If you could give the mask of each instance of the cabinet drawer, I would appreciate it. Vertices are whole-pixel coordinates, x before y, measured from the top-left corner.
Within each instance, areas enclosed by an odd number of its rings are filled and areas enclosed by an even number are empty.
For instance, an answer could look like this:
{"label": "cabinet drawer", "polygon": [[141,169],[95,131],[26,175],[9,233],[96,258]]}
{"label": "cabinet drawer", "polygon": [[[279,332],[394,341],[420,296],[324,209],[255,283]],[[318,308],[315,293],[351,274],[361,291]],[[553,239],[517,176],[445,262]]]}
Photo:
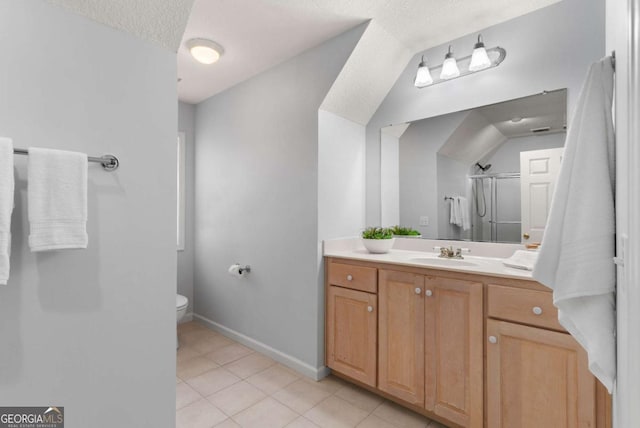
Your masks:
{"label": "cabinet drawer", "polygon": [[561,331],[566,331],[559,323],[557,318],[558,314],[556,309],[552,302],[552,293],[548,292],[509,287],[494,285],[488,285],[488,317],[495,318]]}
{"label": "cabinet drawer", "polygon": [[328,269],[328,282],[329,284],[372,293],[377,293],[377,269],[374,268],[338,263],[330,263]]}

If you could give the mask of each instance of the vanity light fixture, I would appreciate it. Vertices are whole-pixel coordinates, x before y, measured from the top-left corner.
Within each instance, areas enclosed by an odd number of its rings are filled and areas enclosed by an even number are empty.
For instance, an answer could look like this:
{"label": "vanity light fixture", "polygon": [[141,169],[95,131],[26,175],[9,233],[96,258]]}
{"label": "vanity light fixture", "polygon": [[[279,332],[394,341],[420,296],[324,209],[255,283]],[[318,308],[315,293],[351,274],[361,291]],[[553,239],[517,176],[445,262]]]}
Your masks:
{"label": "vanity light fixture", "polygon": [[479,34],[477,43],[474,45],[474,49],[472,55],[471,61],[469,65],[469,71],[479,71],[491,67],[491,62],[486,51],[485,46],[482,40],[482,36],[483,35]]}
{"label": "vanity light fixture", "polygon": [[506,58],[506,50],[501,47],[495,47],[486,49],[481,35],[478,35],[477,43],[475,43],[473,53],[470,55],[460,58],[455,58],[451,45],[449,47],[444,62],[440,65],[429,67],[426,63],[423,56],[419,64],[414,82],[414,86],[418,88],[422,88],[491,68],[498,66]]}
{"label": "vanity light fixture", "polygon": [[449,47],[447,54],[445,55],[445,59],[441,69],[440,79],[447,80],[458,77],[460,76],[460,72],[458,67],[457,62],[451,50],[451,44]]}
{"label": "vanity light fixture", "polygon": [[187,41],[186,45],[191,55],[199,62],[203,64],[212,64],[218,61],[224,52],[224,49],[218,44],[208,39],[196,38]]}
{"label": "vanity light fixture", "polygon": [[415,87],[422,87],[427,86],[433,83],[433,79],[430,73],[429,69],[424,60],[424,56],[422,56],[422,59],[418,67],[418,69],[414,83]]}

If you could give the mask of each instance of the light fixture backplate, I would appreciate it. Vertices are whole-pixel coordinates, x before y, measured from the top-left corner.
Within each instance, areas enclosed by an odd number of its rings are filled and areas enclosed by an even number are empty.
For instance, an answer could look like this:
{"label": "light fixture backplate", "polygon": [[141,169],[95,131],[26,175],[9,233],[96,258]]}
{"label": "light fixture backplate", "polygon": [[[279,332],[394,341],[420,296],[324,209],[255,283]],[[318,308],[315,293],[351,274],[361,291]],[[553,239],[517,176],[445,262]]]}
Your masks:
{"label": "light fixture backplate", "polygon": [[461,58],[456,58],[457,64],[460,71],[460,75],[456,77],[448,79],[440,79],[437,71],[442,69],[442,64],[434,66],[429,66],[429,69],[433,78],[433,83],[425,86],[416,87],[419,89],[427,88],[437,84],[454,80],[461,77],[480,72],[496,67],[502,63],[506,56],[506,50],[503,48],[498,46],[486,50],[492,64],[487,68],[476,71],[469,71],[468,67],[472,57],[472,54]]}

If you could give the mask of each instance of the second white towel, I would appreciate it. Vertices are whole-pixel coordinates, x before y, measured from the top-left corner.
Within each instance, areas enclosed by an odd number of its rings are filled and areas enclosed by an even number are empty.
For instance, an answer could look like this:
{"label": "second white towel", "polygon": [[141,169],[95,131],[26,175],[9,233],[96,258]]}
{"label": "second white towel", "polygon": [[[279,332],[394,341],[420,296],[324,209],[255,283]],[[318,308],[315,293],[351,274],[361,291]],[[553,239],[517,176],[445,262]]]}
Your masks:
{"label": "second white towel", "polygon": [[11,139],[0,137],[0,285],[6,285],[9,277],[10,267],[11,235],[11,216],[14,204],[14,194],[13,145]]}
{"label": "second white towel", "polygon": [[30,226],[29,245],[32,252],[61,249],[86,248],[88,244],[88,236],[86,231],[87,211],[87,155],[82,153],[38,148],[29,148],[28,171],[28,213]]}
{"label": "second white towel", "polygon": [[466,198],[461,196],[456,196],[450,198],[450,223],[457,226],[461,227],[465,231],[469,229],[470,227],[469,208],[468,203]]}

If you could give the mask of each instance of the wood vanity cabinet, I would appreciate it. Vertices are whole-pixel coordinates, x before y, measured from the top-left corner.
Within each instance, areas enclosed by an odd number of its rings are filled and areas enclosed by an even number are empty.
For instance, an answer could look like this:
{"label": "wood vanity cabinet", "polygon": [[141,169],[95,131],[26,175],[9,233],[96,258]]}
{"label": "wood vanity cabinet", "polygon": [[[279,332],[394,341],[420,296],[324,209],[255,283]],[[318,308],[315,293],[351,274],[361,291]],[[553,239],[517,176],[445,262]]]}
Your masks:
{"label": "wood vanity cabinet", "polygon": [[411,273],[380,269],[379,274],[379,310],[378,317],[379,335],[378,388],[383,391],[414,405],[424,407],[425,358],[424,353],[425,337],[424,276]]}
{"label": "wood vanity cabinet", "polygon": [[379,303],[378,326],[379,335],[378,364],[378,388],[387,393],[463,427],[482,427],[483,421],[483,314],[482,283],[392,270],[379,269]]}
{"label": "wood vanity cabinet", "polygon": [[493,428],[509,428],[513,427],[530,428],[545,427],[570,428],[610,427],[610,400],[604,389],[589,371],[587,353],[562,327],[557,320],[557,311],[552,302],[552,295],[549,291],[518,288],[488,284],[487,289],[487,362],[486,384],[487,426]]}
{"label": "wood vanity cabinet", "polygon": [[483,358],[483,287],[481,282],[435,276],[427,276],[425,282],[425,332],[426,386],[425,405],[426,409],[443,418],[460,426],[479,428],[483,426],[484,363]]}
{"label": "wood vanity cabinet", "polygon": [[611,424],[610,398],[605,389],[589,372],[586,353],[557,321],[557,313],[548,290],[535,282],[387,264],[328,258],[326,268],[326,364],[337,373],[412,409],[452,427],[493,428],[609,428]]}
{"label": "wood vanity cabinet", "polygon": [[[328,266],[328,285],[326,289],[326,360],[327,366],[354,379],[372,387],[376,387],[377,359],[377,283],[377,269],[335,263]],[[363,288],[370,291],[361,291]]]}

